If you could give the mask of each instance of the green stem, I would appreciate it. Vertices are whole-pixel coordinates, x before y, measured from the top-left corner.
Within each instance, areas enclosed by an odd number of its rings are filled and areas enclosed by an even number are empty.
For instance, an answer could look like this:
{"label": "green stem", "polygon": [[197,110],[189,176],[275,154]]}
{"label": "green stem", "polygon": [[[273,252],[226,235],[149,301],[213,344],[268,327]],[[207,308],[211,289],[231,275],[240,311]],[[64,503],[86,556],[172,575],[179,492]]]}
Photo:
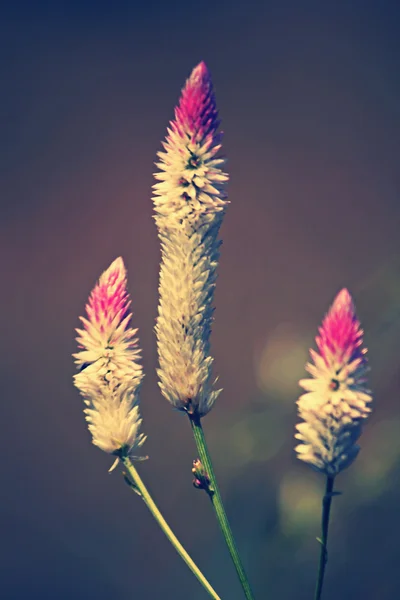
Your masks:
{"label": "green stem", "polygon": [[189,415],[192,428],[200,459],[207,474],[210,480],[211,488],[210,498],[216,513],[217,518],[239,578],[246,598],[249,600],[254,600],[253,594],[238,552],[231,528],[226,514],[216,479],[201,423],[200,418],[195,415]]}
{"label": "green stem", "polygon": [[153,516],[170,542],[189,568],[212,598],[216,600],[221,600],[220,598],[180,543],[172,531],[154,502],[133,464],[128,457],[121,457],[121,460],[126,468],[133,482],[133,489],[137,489]]}
{"label": "green stem", "polygon": [[318,540],[321,546],[320,556],[318,572],[314,600],[320,600],[321,596],[324,579],[325,570],[328,558],[327,550],[328,534],[329,522],[332,496],[333,498],[334,477],[327,476],[325,494],[322,503],[322,519],[321,528],[322,530],[321,539]]}

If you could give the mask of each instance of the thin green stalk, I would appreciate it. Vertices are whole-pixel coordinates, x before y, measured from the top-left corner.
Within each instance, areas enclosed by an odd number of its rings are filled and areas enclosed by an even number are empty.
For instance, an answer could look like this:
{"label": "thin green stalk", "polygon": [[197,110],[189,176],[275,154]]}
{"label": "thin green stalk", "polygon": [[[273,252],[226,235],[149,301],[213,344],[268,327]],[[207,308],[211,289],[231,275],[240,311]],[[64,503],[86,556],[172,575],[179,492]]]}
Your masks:
{"label": "thin green stalk", "polygon": [[322,531],[321,538],[317,540],[320,542],[321,547],[319,565],[316,586],[314,600],[320,600],[323,586],[325,570],[328,558],[327,549],[328,535],[329,521],[332,497],[336,494],[333,491],[334,481],[334,477],[327,476],[325,494],[322,503],[322,520],[321,527]]}
{"label": "thin green stalk", "polygon": [[192,428],[200,459],[207,474],[210,480],[211,493],[209,494],[221,529],[227,545],[241,584],[247,600],[255,600],[242,563],[239,555],[233,535],[224,507],[217,483],[210,456],[206,442],[200,418],[194,415],[189,415]]}
{"label": "thin green stalk", "polygon": [[121,460],[126,468],[132,480],[133,484],[129,482],[132,488],[140,494],[153,516],[175,549],[212,598],[216,600],[221,600],[220,598],[180,543],[172,531],[154,502],[133,464],[128,457],[121,457]]}

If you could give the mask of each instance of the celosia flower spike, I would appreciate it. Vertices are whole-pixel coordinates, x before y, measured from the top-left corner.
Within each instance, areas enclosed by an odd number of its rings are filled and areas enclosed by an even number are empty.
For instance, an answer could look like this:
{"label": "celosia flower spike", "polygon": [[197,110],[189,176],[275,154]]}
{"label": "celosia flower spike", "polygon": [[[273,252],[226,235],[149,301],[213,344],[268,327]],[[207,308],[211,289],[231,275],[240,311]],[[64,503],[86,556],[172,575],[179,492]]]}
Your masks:
{"label": "celosia flower spike", "polygon": [[155,195],[153,199],[156,213],[155,218],[161,232],[183,224],[187,227],[213,221],[225,208],[228,203],[223,187],[228,177],[221,169],[225,159],[216,156],[221,147],[221,133],[217,133],[219,122],[214,93],[209,72],[204,62],[201,62],[192,72],[183,89],[179,103],[175,111],[175,118],[170,124],[164,150],[158,153],[160,161],[157,165],[161,171],[154,176],[161,181],[153,186]]}
{"label": "celosia flower spike", "polygon": [[137,330],[130,327],[131,314],[129,310],[130,302],[127,290],[126,272],[122,258],[117,258],[101,276],[90,296],[86,308],[87,318],[81,317],[84,329],[77,329],[80,352],[73,355],[79,371],[74,377],[74,382],[84,399],[87,406],[84,410],[94,444],[109,454],[117,454],[122,450],[126,456],[132,456],[133,452],[145,442],[145,436],[139,432],[141,422],[138,404],[140,384],[143,378],[143,370],[138,361],[140,353],[136,336]]}
{"label": "celosia flower spike", "polygon": [[361,345],[363,332],[356,316],[353,301],[347,289],[342,289],[336,297],[319,330],[319,334],[316,338],[319,354],[311,349],[310,353],[314,364],[307,364],[306,368],[313,379],[303,379],[298,384],[307,391],[297,400],[299,416],[305,421],[296,426],[298,432],[295,437],[302,442],[295,448],[299,459],[308,463],[331,478],[350,465],[355,459],[360,449],[356,443],[361,433],[361,425],[371,411],[369,404],[372,400],[371,392],[365,387],[368,368],[366,354],[368,350]]}
{"label": "celosia flower spike", "polygon": [[154,186],[156,195],[154,199],[155,217],[162,248],[159,290],[160,300],[156,331],[158,344],[160,388],[164,396],[179,410],[201,417],[209,412],[221,390],[213,390],[212,373],[213,359],[210,355],[210,338],[213,309],[213,301],[220,243],[218,235],[227,202],[224,185],[229,177],[219,169],[224,159],[215,157],[221,146],[218,131],[219,121],[209,72],[203,61],[192,72],[184,88],[164,145],[165,151],[159,153],[161,161],[158,165],[162,172],[155,175],[161,182]]}

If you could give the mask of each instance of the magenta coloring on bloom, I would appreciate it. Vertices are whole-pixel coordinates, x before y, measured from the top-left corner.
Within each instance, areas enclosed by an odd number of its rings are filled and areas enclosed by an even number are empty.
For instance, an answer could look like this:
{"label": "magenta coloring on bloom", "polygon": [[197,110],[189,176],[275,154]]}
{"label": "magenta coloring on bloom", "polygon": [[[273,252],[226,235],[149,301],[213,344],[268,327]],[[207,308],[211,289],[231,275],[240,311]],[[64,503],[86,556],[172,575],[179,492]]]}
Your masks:
{"label": "magenta coloring on bloom", "polygon": [[167,131],[168,135],[162,145],[164,150],[157,153],[160,161],[155,164],[161,170],[154,176],[158,180],[154,187],[154,195],[155,219],[161,236],[175,229],[190,232],[204,225],[208,227],[212,224],[220,223],[228,203],[225,188],[228,177],[221,168],[225,161],[223,157],[218,155],[221,148],[222,133],[218,132],[219,120],[210,74],[203,61],[193,69],[182,90],[178,105],[175,109],[175,117]]}
{"label": "magenta coloring on bloom", "polygon": [[209,135],[214,135],[219,125],[218,114],[210,74],[203,60],[194,68],[183,89],[179,103],[175,110],[175,121],[171,122],[171,128],[182,136],[191,135],[191,142],[201,142]]}
{"label": "magenta coloring on bloom", "polygon": [[[107,270],[101,276],[98,283],[93,290],[86,305],[86,309],[89,321],[98,323],[100,333],[109,332],[115,327],[126,329],[128,328],[131,315],[129,312],[129,307],[131,303],[126,288],[126,273],[122,258],[117,258]],[[86,319],[81,317],[81,320],[87,330],[89,323]]]}
{"label": "magenta coloring on bloom", "polygon": [[357,362],[354,366],[359,366],[366,363],[366,349],[362,349],[362,339],[363,331],[355,314],[355,308],[351,297],[347,289],[343,288],[337,295],[319,330],[320,335],[316,337],[316,342],[321,355],[328,367],[333,359],[340,363]]}
{"label": "magenta coloring on bloom", "polygon": [[126,270],[122,258],[118,257],[102,275],[91,293],[86,307],[87,317],[79,317],[85,329],[76,329],[79,335],[77,339],[79,348],[83,350],[75,356],[78,367],[87,363],[92,363],[100,359],[104,360],[118,354],[118,350],[122,350],[122,356],[133,358],[138,354],[136,334],[137,330],[131,328],[130,323],[132,315],[129,309],[131,303],[127,290]]}

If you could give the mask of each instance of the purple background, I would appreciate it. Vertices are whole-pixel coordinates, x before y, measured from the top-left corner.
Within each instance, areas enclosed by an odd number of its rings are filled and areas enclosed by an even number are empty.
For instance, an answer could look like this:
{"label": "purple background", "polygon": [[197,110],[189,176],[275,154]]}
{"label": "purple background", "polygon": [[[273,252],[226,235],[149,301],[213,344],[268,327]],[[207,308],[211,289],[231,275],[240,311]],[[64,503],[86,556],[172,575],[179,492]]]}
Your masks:
{"label": "purple background", "polygon": [[201,600],[205,593],[166,541],[141,501],[129,491],[118,472],[106,473],[112,460],[92,446],[82,413],[82,401],[72,385],[74,330],[94,281],[117,255],[125,257],[146,375],[141,395],[148,460],[138,468],[173,529],[225,600],[243,597],[206,496],[191,486],[191,463],[196,454],[187,418],[174,412],[158,391],[155,373],[157,361],[153,326],[157,311],[159,245],[152,217],[151,188],[156,154],[186,77],[200,60],[205,60],[212,73],[223,127],[231,203],[222,228],[223,243],[216,294],[212,349],[223,393],[204,424],[226,505],[257,598],[311,599],[317,563],[322,478],[295,459],[293,433],[298,385],[318,325],[340,287],[347,286],[354,297],[370,351],[371,385],[375,393],[374,413],[361,439],[362,450],[356,463],[337,480],[344,495],[334,500],[329,557],[324,600],[388,600],[398,596],[400,469],[399,359],[400,355],[400,214],[399,199],[400,79],[399,10],[397,2],[206,1],[129,3],[19,2],[3,7],[0,22],[1,53],[0,142],[1,378],[0,596],[5,599],[117,600],[169,598]]}

